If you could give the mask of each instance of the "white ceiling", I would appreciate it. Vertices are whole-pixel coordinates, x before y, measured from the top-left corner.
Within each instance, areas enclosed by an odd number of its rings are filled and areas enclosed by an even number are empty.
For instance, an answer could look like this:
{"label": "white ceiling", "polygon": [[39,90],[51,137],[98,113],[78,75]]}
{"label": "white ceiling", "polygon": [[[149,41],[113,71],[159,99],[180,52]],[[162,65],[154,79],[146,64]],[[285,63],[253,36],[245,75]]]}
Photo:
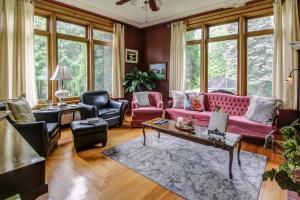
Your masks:
{"label": "white ceiling", "polygon": [[[239,6],[248,0],[161,0],[162,4],[159,11],[156,12],[148,11],[147,19],[148,19],[146,24],[146,11],[139,7],[140,3],[135,6],[131,3],[127,3],[120,6],[114,4],[119,0],[57,0],[60,2],[64,3],[83,9],[117,20],[122,22],[136,26],[141,28],[168,21],[192,15],[216,9],[230,7],[235,6]],[[142,2],[145,0],[136,0]]]}

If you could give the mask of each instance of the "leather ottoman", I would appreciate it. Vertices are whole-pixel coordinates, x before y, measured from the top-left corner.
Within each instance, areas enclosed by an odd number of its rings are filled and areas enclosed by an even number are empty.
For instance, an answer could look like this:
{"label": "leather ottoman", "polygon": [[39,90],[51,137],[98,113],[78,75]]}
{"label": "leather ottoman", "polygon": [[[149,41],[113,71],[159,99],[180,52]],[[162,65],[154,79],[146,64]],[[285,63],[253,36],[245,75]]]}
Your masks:
{"label": "leather ottoman", "polygon": [[71,124],[71,128],[73,135],[74,140],[74,144],[76,151],[77,152],[83,149],[85,149],[101,142],[103,146],[106,146],[107,138],[107,133],[108,125],[106,121],[100,118],[98,119],[102,120],[98,123],[94,125],[92,124],[88,124],[86,120],[73,121]]}

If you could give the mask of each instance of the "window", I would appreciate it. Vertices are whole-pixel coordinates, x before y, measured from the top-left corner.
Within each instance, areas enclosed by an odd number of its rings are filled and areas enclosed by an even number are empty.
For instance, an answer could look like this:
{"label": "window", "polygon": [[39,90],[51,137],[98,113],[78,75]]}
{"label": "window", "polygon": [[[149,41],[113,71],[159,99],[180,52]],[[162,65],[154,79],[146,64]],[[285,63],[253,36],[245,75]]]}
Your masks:
{"label": "window", "polygon": [[208,92],[221,89],[237,93],[237,56],[238,58],[237,51],[237,40],[225,40],[227,41],[213,42],[209,43],[208,50]]}
{"label": "window", "polygon": [[233,22],[235,23],[231,23],[219,25],[209,27],[209,36],[210,38],[224,36],[236,34],[238,34],[238,22]]}
{"label": "window", "polygon": [[48,56],[49,58],[48,51],[48,44],[47,19],[46,17],[38,16],[34,16],[34,24],[35,32],[36,32],[34,36],[34,57],[35,75],[35,79],[38,99],[42,100],[43,99],[48,99],[48,67],[49,69],[48,60]]}
{"label": "window", "polygon": [[[267,16],[248,20],[248,26],[247,49],[247,90],[249,95],[267,96],[268,97],[272,96],[272,79],[273,57],[273,52],[274,40],[273,29],[274,27],[273,16]],[[253,36],[251,31],[259,32],[254,35]]]}
{"label": "window", "polygon": [[59,33],[73,36],[82,37],[86,38],[86,28],[83,26],[79,25],[58,20],[57,23],[57,33]]}
{"label": "window", "polygon": [[[213,39],[209,40],[208,47],[208,91],[221,90],[219,89],[230,91],[237,94],[237,67],[238,54],[237,50],[238,48],[237,43],[238,25],[238,21],[233,23],[223,24],[209,27],[209,38]],[[233,40],[231,37],[237,38]]]}
{"label": "window", "polygon": [[94,74],[95,78],[94,82],[96,91],[97,90],[105,90],[109,92],[111,95],[112,89],[112,37],[113,37],[112,33],[95,29],[93,30],[94,46]]}
{"label": "window", "polygon": [[113,38],[113,37],[112,33],[99,30],[95,29],[93,31],[93,39],[101,41],[110,42],[112,42]]}
{"label": "window", "polygon": [[201,85],[200,81],[201,73],[200,75],[201,69],[201,45],[202,33],[202,29],[197,29],[186,32],[186,38],[187,42],[186,51],[186,66],[185,81],[185,85],[186,91],[193,92],[199,92],[201,89]]}

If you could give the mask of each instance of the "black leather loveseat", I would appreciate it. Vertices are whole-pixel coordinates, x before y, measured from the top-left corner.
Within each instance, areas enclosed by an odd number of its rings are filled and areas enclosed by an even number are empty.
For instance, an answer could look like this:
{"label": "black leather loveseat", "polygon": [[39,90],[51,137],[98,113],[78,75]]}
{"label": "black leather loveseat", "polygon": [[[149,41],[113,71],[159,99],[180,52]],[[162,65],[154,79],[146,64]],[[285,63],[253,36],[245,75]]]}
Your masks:
{"label": "black leather loveseat", "polygon": [[[50,153],[56,146],[60,137],[60,110],[55,110],[51,111],[37,111],[33,112],[37,122],[26,123],[22,124],[18,124],[13,121],[8,117],[7,118],[10,122],[18,131],[23,137],[33,148],[40,156],[47,157]],[[5,110],[5,106],[4,106],[3,102],[0,102],[0,110]]]}
{"label": "black leather loveseat", "polygon": [[98,90],[100,91],[84,92],[81,96],[79,105],[82,106],[83,110],[82,114],[82,118],[86,118],[99,117],[107,121],[109,127],[116,126],[122,126],[123,121],[124,117],[124,103],[125,102],[121,101],[110,100],[108,92],[103,90]]}

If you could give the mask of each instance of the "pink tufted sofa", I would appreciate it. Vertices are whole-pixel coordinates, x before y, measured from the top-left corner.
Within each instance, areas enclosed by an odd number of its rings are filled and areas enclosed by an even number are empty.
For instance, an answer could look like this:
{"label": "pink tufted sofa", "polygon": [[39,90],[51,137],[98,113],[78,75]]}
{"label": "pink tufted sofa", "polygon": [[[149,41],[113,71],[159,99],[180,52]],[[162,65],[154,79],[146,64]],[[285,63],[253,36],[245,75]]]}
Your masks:
{"label": "pink tufted sofa", "polygon": [[198,125],[204,126],[208,126],[209,121],[211,113],[217,105],[222,107],[224,111],[230,115],[227,128],[229,132],[236,133],[249,137],[256,138],[264,139],[275,127],[248,120],[244,116],[248,109],[250,98],[249,96],[238,96],[229,94],[219,93],[205,93],[204,101],[205,107],[205,112],[190,111],[176,108],[172,108],[172,101],[169,102],[167,107],[169,107],[165,109],[165,116],[167,119],[171,119],[175,120],[179,117],[187,118],[191,115],[195,120]]}
{"label": "pink tufted sofa", "polygon": [[131,126],[134,127],[142,127],[142,123],[148,120],[153,119],[157,117],[162,117],[163,113],[163,107],[162,94],[158,92],[149,92],[149,99],[151,106],[145,107],[139,107],[137,104],[134,96],[131,104],[132,108],[132,117]]}

